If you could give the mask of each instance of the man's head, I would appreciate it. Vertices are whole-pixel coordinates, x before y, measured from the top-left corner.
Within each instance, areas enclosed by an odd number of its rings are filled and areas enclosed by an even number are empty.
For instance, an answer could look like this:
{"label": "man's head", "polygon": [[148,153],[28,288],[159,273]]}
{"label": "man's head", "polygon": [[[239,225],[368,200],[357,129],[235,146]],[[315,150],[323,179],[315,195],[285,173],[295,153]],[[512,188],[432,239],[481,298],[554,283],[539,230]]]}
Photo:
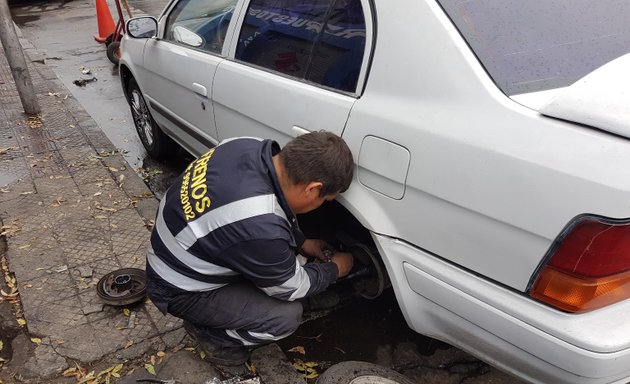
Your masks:
{"label": "man's head", "polygon": [[354,168],[352,153],[342,138],[330,132],[321,131],[301,135],[289,142],[281,151],[278,156],[282,171],[282,175],[286,178],[286,182],[283,186],[283,191],[294,213],[305,213],[317,208],[327,200],[332,200],[338,193],[346,191],[351,182]]}

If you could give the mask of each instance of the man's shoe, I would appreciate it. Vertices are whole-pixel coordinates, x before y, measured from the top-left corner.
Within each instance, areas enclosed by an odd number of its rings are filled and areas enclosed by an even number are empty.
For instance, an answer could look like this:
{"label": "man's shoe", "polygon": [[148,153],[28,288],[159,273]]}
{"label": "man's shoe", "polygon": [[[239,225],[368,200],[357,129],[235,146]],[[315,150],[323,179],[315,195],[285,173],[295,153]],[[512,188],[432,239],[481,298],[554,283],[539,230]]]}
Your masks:
{"label": "man's shoe", "polygon": [[221,365],[230,366],[236,366],[244,364],[249,358],[249,351],[245,346],[233,347],[220,347],[215,345],[204,337],[203,330],[195,326],[191,322],[184,321],[184,328],[187,332],[199,345],[199,346],[206,355],[204,359],[210,362]]}

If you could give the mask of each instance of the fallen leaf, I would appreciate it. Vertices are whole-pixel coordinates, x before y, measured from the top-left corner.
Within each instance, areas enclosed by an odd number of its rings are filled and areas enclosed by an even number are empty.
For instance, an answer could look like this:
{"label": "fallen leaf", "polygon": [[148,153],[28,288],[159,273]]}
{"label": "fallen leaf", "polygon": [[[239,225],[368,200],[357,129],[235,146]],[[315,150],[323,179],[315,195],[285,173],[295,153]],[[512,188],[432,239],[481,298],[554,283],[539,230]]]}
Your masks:
{"label": "fallen leaf", "polygon": [[167,354],[163,351],[158,351],[156,355],[159,357],[163,357]]}
{"label": "fallen leaf", "polygon": [[200,355],[201,359],[205,359],[206,355],[207,354],[203,351],[200,351]]}
{"label": "fallen leaf", "polygon": [[155,355],[151,355],[150,357],[150,361],[151,365],[155,365],[156,359]]}
{"label": "fallen leaf", "polygon": [[319,374],[315,371],[310,373],[305,376],[306,379],[311,379],[315,378],[319,376]]}
{"label": "fallen leaf", "polygon": [[18,318],[17,321],[18,325],[22,327],[26,325],[26,320],[22,318]]}
{"label": "fallen leaf", "polygon": [[288,350],[288,352],[299,353],[304,355],[306,354],[305,350],[303,346],[297,346]]}
{"label": "fallen leaf", "polygon": [[4,341],[0,340],[0,352],[3,348],[3,342]]}
{"label": "fallen leaf", "polygon": [[32,338],[30,339],[33,343],[37,344],[41,344],[42,342],[43,341],[39,338]]}
{"label": "fallen leaf", "polygon": [[257,373],[257,369],[254,363],[245,362],[245,364],[247,368],[252,374],[256,375]]}
{"label": "fallen leaf", "polygon": [[120,170],[114,167],[108,167],[110,171],[114,172],[118,172]]}
{"label": "fallen leaf", "polygon": [[30,244],[26,244],[21,246],[17,247],[20,249],[26,249],[31,247],[31,245]]}
{"label": "fallen leaf", "polygon": [[72,377],[76,375],[77,372],[78,374],[77,368],[73,367],[67,369],[61,374],[65,377]]}
{"label": "fallen leaf", "polygon": [[155,369],[153,365],[149,364],[144,364],[144,367],[147,371],[149,373],[152,375],[156,375]]}
{"label": "fallen leaf", "polygon": [[129,317],[131,313],[130,309],[126,308],[124,308],[123,311],[124,316]]}
{"label": "fallen leaf", "polygon": [[31,284],[25,284],[24,287],[27,288],[31,288],[34,286]]}
{"label": "fallen leaf", "polygon": [[133,345],[134,341],[133,343],[133,340],[128,340],[128,341],[125,346],[124,348],[126,349]]}

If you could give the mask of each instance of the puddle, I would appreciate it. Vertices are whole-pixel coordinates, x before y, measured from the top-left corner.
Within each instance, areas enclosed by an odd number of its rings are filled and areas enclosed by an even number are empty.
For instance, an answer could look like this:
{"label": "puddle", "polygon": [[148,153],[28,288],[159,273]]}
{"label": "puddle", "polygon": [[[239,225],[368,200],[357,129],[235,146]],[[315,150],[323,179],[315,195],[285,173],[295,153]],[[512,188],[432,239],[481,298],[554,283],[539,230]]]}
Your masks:
{"label": "puddle", "polygon": [[399,343],[408,342],[416,345],[419,353],[427,356],[431,355],[438,349],[451,348],[447,344],[419,334],[413,331],[408,327],[398,306],[392,289],[386,289],[379,298],[372,300],[356,300],[351,304],[333,311],[326,316],[303,323],[293,335],[278,342],[281,347],[285,352],[297,346],[303,346],[306,352],[305,356],[298,353],[287,353],[290,359],[301,359],[307,361],[324,361],[332,364],[343,361],[356,360],[376,363],[378,359],[377,353],[380,348],[393,348]]}

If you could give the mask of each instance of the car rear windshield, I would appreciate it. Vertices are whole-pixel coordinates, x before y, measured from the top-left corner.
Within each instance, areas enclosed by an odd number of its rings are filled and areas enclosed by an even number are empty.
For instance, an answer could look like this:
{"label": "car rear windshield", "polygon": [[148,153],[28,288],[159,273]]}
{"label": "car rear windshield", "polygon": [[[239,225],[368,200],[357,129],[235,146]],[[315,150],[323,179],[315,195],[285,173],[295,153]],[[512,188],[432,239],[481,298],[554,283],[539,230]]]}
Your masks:
{"label": "car rear windshield", "polygon": [[630,52],[630,1],[625,0],[437,0],[459,30],[497,85],[505,94],[510,95],[540,91],[567,86],[611,60]]}

